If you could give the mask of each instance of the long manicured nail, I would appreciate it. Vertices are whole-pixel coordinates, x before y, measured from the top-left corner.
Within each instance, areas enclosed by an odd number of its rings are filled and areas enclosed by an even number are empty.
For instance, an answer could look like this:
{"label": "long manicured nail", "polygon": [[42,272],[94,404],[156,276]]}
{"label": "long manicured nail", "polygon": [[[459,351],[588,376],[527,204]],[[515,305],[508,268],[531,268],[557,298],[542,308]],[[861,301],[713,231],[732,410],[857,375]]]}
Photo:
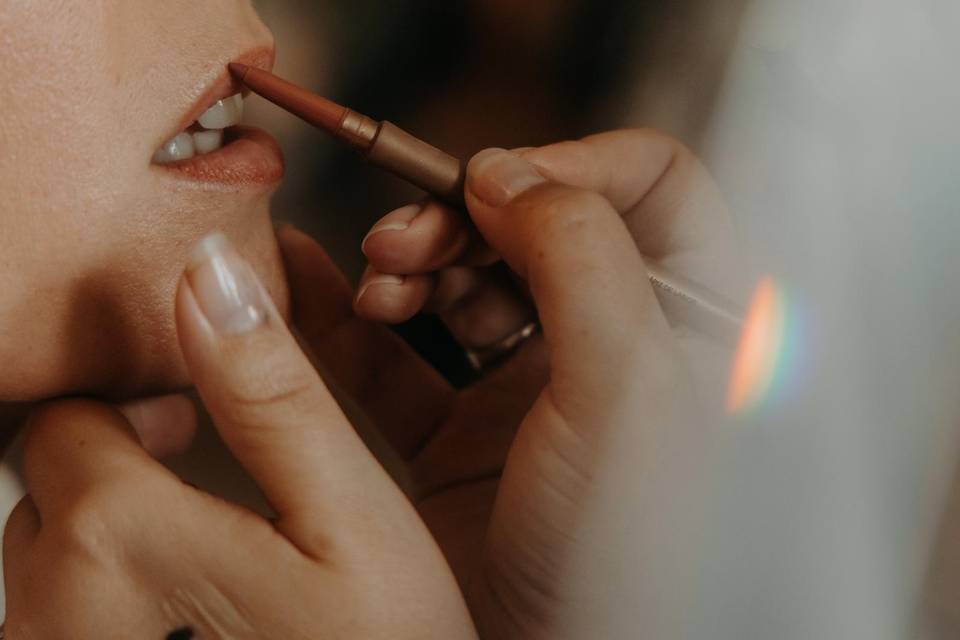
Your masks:
{"label": "long manicured nail", "polygon": [[514,153],[500,149],[489,149],[479,153],[469,162],[467,183],[468,189],[483,202],[494,207],[502,207],[508,204],[515,198],[534,186],[544,183],[546,179],[527,161]]}
{"label": "long manicured nail", "polygon": [[374,286],[389,285],[394,286],[404,284],[404,277],[390,274],[377,274],[363,281],[359,290],[356,296],[356,302],[359,302],[363,296],[367,293],[370,288]]}
{"label": "long manicured nail", "polygon": [[368,240],[373,236],[378,233],[391,230],[396,231],[407,230],[415,217],[422,211],[422,206],[418,204],[412,204],[393,211],[385,216],[373,226],[363,240],[361,246],[361,250],[366,256],[366,245]]}
{"label": "long manicured nail", "polygon": [[234,335],[250,332],[265,322],[268,315],[268,301],[252,268],[242,259],[223,234],[215,233],[204,238],[194,248],[187,271],[187,279],[199,306],[213,328],[217,333]]}

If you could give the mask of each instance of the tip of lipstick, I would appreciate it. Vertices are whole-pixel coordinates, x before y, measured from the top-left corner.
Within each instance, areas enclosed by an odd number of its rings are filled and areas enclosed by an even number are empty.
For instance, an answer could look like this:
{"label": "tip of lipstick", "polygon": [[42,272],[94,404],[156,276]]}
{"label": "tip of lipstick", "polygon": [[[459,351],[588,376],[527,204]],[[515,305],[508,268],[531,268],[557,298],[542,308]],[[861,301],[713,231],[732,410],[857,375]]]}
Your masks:
{"label": "tip of lipstick", "polygon": [[242,82],[249,68],[247,65],[234,62],[228,63],[228,69],[231,74],[238,80]]}

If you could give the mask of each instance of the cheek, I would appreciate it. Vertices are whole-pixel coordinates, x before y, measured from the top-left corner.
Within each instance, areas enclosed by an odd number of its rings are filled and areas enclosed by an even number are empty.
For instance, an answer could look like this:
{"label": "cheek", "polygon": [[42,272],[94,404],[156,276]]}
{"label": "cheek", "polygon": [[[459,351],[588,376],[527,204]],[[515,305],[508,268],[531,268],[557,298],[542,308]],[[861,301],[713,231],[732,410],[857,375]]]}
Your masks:
{"label": "cheek", "polygon": [[117,185],[131,182],[137,163],[114,121],[118,95],[130,88],[115,84],[100,7],[95,0],[30,3],[26,2],[4,3],[0,11],[0,54],[0,104],[5,106],[0,131],[0,188],[4,194],[3,225],[17,231],[0,240],[3,249],[18,253],[16,244],[38,233],[62,235],[73,239],[96,226],[97,219],[93,212],[114,209],[123,194]]}

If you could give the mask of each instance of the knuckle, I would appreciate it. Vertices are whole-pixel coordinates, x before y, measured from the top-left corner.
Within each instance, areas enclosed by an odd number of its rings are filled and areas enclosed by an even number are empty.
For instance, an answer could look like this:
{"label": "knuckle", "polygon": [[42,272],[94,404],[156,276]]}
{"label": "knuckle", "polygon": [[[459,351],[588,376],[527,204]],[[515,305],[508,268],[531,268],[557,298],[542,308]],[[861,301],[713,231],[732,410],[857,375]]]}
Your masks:
{"label": "knuckle", "polygon": [[608,201],[601,195],[593,191],[563,187],[549,191],[545,200],[537,208],[533,237],[540,243],[547,245],[560,238],[583,234],[601,217],[612,210]]}
{"label": "knuckle", "polygon": [[[44,529],[53,530],[65,549],[104,561],[112,557],[115,551],[139,537],[132,529],[143,527],[148,520],[152,504],[156,504],[168,490],[169,485],[147,478],[136,480],[131,478],[121,482],[106,482],[75,489],[75,493],[44,522]],[[117,544],[118,540],[124,544]]]}
{"label": "knuckle", "polygon": [[670,170],[687,169],[694,171],[706,171],[695,153],[682,142],[668,134],[658,130],[649,128],[637,128],[633,129],[624,129],[603,133],[588,137],[584,141],[614,150],[614,156],[623,160],[619,164],[608,167],[613,174],[622,173],[632,173],[635,167],[649,162],[651,157],[666,157],[670,159],[666,168]]}
{"label": "knuckle", "polygon": [[628,148],[633,150],[636,157],[635,162],[641,161],[649,155],[651,148],[658,148],[665,149],[670,160],[664,171],[685,178],[700,181],[710,181],[710,174],[695,152],[682,142],[666,133],[653,129],[629,129],[608,134],[613,136],[624,135],[623,142]]}
{"label": "knuckle", "polygon": [[123,505],[119,496],[115,493],[101,489],[84,491],[58,512],[52,522],[45,522],[44,528],[50,530],[59,539],[61,548],[89,558],[106,559],[114,547],[115,523],[120,512],[130,515],[131,504]]}
{"label": "knuckle", "polygon": [[225,399],[229,406],[242,410],[269,409],[282,405],[294,405],[298,406],[307,402],[319,380],[318,375],[302,356],[296,357],[285,350],[261,353],[257,360],[249,362],[249,366],[239,366],[234,368],[226,393]]}
{"label": "knuckle", "polygon": [[126,483],[114,482],[94,485],[79,490],[60,513],[59,520],[70,529],[98,528],[124,514],[130,514],[137,509],[139,497],[150,492],[139,491],[143,483],[136,483],[139,490],[135,490]]}

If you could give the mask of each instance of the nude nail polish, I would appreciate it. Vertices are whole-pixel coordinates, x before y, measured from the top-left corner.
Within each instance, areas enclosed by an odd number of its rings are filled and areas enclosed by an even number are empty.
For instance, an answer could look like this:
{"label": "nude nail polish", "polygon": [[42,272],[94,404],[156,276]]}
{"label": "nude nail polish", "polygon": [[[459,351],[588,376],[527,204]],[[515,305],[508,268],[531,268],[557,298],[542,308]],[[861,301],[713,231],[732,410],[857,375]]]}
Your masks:
{"label": "nude nail polish", "polygon": [[249,264],[239,255],[222,233],[215,233],[206,237],[194,248],[187,271],[187,278],[199,306],[214,330],[221,334],[232,335],[247,333],[264,323],[267,317],[268,302],[256,276]]}

